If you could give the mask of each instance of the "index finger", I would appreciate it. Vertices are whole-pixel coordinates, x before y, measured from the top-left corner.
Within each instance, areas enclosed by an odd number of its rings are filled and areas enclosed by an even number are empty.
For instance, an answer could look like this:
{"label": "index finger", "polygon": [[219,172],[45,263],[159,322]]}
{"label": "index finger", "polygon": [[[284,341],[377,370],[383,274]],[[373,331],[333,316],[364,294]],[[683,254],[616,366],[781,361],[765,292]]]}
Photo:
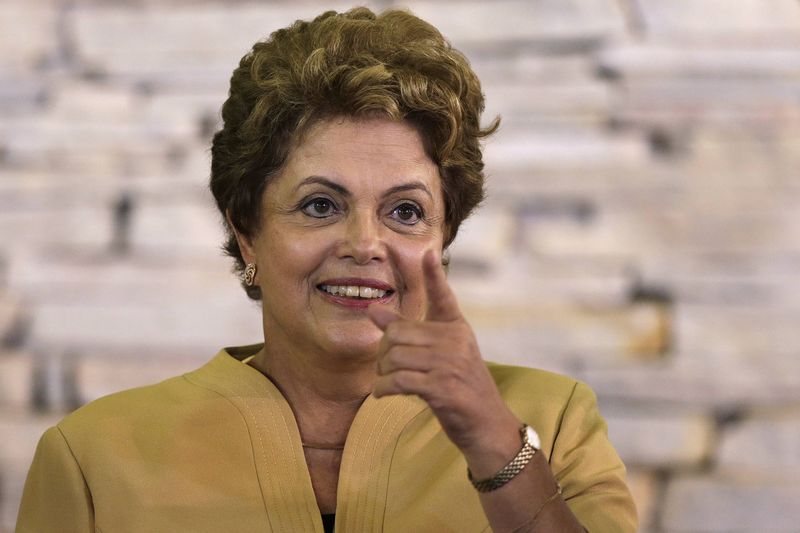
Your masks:
{"label": "index finger", "polygon": [[460,319],[462,316],[455,296],[447,281],[441,262],[440,255],[433,250],[427,250],[423,256],[422,264],[428,301],[428,309],[425,320],[438,321],[451,321]]}

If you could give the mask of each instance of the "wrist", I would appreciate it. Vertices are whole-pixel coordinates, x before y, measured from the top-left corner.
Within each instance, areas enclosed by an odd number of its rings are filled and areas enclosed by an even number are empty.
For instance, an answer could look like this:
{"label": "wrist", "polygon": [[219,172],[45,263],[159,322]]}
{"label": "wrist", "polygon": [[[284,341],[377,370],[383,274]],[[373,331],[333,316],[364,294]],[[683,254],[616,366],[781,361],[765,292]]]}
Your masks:
{"label": "wrist", "polygon": [[482,493],[491,492],[504,486],[521,473],[534,457],[540,448],[540,440],[535,430],[526,424],[519,429],[519,436],[522,444],[519,450],[512,459],[492,475],[484,477],[477,477],[472,471],[468,469],[468,477],[475,489]]}
{"label": "wrist", "polygon": [[471,440],[467,446],[462,447],[461,451],[465,458],[469,469],[475,479],[484,479],[494,475],[511,461],[520,451],[523,444],[519,429],[524,425],[513,415],[501,421],[497,421],[491,428],[487,427],[480,436]]}

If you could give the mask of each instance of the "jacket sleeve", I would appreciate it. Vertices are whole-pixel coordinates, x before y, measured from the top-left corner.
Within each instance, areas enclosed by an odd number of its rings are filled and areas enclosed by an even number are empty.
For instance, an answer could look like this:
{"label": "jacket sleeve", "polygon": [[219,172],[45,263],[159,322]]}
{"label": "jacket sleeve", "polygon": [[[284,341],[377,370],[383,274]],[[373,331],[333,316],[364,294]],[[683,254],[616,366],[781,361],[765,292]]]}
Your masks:
{"label": "jacket sleeve", "polygon": [[62,433],[58,427],[52,427],[47,430],[39,441],[24,489],[16,527],[16,533],[93,533],[95,529],[94,522],[94,511],[90,492],[79,465]]}
{"label": "jacket sleeve", "polygon": [[637,529],[637,516],[634,501],[626,483],[626,469],[607,437],[607,426],[598,409],[595,395],[589,387],[577,382],[566,407],[555,440],[550,460],[552,470],[563,489],[563,497],[582,525],[591,533],[634,533]]}

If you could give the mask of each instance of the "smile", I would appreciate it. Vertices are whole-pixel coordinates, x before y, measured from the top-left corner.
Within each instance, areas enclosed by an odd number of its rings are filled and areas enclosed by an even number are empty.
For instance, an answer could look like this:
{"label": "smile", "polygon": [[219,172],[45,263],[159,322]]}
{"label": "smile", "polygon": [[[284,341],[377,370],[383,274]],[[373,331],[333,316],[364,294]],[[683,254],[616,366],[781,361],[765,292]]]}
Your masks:
{"label": "smile", "polygon": [[365,286],[343,285],[320,285],[319,288],[324,291],[332,295],[352,298],[369,299],[379,299],[384,297],[389,291]]}
{"label": "smile", "polygon": [[395,290],[390,284],[382,280],[356,277],[342,277],[326,279],[316,286],[325,299],[334,304],[348,308],[357,309],[364,309],[374,303],[386,303],[394,296]]}

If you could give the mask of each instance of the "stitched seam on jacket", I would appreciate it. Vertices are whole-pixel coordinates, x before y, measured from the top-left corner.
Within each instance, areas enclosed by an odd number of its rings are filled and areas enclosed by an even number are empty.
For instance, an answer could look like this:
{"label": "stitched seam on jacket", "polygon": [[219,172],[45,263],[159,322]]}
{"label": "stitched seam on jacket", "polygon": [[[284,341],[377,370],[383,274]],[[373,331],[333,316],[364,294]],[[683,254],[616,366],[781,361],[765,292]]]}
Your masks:
{"label": "stitched seam on jacket", "polygon": [[[393,433],[399,424],[399,422],[396,418],[396,413],[401,410],[401,406],[395,404],[393,411],[383,419],[383,424],[378,433],[383,434],[385,430],[389,434]],[[376,512],[375,505],[377,505],[377,501],[373,498],[373,508],[369,513],[370,526],[371,526],[370,530],[375,531],[375,526]],[[387,431],[386,427],[389,420],[393,421],[391,426]],[[384,512],[388,500],[384,500]],[[387,469],[387,491],[388,489],[388,475],[389,471]],[[382,481],[376,478],[375,483],[378,484]],[[373,459],[377,459],[374,453],[372,453]],[[377,486],[375,492],[377,495]],[[394,452],[392,451],[392,456]]]}
{"label": "stitched seam on jacket", "polygon": [[[283,434],[288,438],[290,431],[288,422],[282,410],[279,406],[277,410],[285,430]],[[293,515],[293,524],[297,519],[297,526],[302,527],[303,519],[296,508],[292,507],[296,511]],[[296,473],[299,469],[295,456],[292,452],[291,456],[291,460],[293,468],[293,472]],[[272,427],[275,428],[277,424],[273,417],[269,417],[272,423]],[[305,466],[306,470],[308,469],[307,463]],[[280,432],[276,432],[273,434],[280,434]],[[253,413],[253,417],[255,420],[255,416]]]}
{"label": "stitched seam on jacket", "polygon": [[[214,393],[229,403],[239,414],[244,424],[250,440],[252,456],[254,461],[253,465],[258,483],[260,492],[262,496],[262,502],[264,506],[264,510],[270,530],[274,530],[266,504],[266,498],[263,489],[263,485],[260,476],[256,458],[257,454],[253,447],[253,437],[249,426],[247,422],[247,418],[238,405],[229,397],[208,385],[196,382],[185,373],[182,377],[191,384]],[[222,387],[219,383],[215,383],[214,386],[221,386],[226,393],[231,393],[231,391],[225,387]],[[260,451],[264,454],[263,445]],[[259,434],[259,439],[261,438]]]}
{"label": "stitched seam on jacket", "polygon": [[[389,458],[389,464],[387,473],[390,477],[392,465],[399,443],[400,438],[408,426],[418,417],[430,409],[426,403],[425,407],[409,419],[400,431],[394,443],[391,454]],[[389,484],[387,481],[386,488],[386,492],[384,500],[387,504],[384,505],[383,513],[380,524],[382,531],[385,527],[386,515],[388,505],[388,498]]]}
{"label": "stitched seam on jacket", "polygon": [[548,465],[550,461],[555,454],[555,446],[561,431],[563,423],[567,410],[569,409],[575,395],[579,383],[576,380],[574,383],[568,399],[559,415],[556,427],[557,427],[552,440],[550,457],[548,459]]}
{"label": "stitched seam on jacket", "polygon": [[[369,492],[368,484],[357,496],[355,500],[355,504],[351,506],[355,511],[355,525],[352,526],[354,531],[367,531],[366,526],[367,517],[366,502],[362,504],[362,496],[367,499]],[[363,446],[359,446],[361,440],[355,443],[356,449],[363,450],[368,450],[376,438],[377,434],[381,433],[386,424],[387,418],[386,413],[391,405],[390,401],[388,405],[384,405],[379,416],[376,412],[376,416],[382,420],[383,424],[377,432],[369,432]],[[373,472],[374,453],[368,453],[371,459],[370,463],[366,468],[366,473]],[[360,475],[355,476],[351,475],[348,479],[351,483],[348,483],[348,492],[351,485],[354,477],[364,477]],[[367,481],[369,481],[369,476],[367,473]],[[360,511],[363,506],[365,511]]]}
{"label": "stitched seam on jacket", "polygon": [[[248,399],[242,398],[243,407],[247,412],[248,417],[253,423],[258,433],[259,443],[263,464],[267,464],[266,448],[263,442],[264,427],[261,422],[260,418],[256,416],[252,408]],[[294,508],[290,505],[291,501],[286,499],[286,494],[278,489],[277,493],[283,503],[283,508],[286,509],[292,520],[292,527],[295,532],[302,527],[302,517],[296,512],[293,513],[287,510]],[[249,383],[245,383],[246,390],[257,395],[259,391]],[[269,417],[269,421],[273,430],[272,434],[278,434],[274,430],[276,427],[274,417]],[[234,395],[234,391],[226,386],[221,384],[216,384],[228,393]],[[298,467],[293,453],[291,457],[293,471],[296,472]],[[288,435],[288,426],[281,410],[277,409],[283,421]],[[274,529],[273,525],[269,525]]]}

